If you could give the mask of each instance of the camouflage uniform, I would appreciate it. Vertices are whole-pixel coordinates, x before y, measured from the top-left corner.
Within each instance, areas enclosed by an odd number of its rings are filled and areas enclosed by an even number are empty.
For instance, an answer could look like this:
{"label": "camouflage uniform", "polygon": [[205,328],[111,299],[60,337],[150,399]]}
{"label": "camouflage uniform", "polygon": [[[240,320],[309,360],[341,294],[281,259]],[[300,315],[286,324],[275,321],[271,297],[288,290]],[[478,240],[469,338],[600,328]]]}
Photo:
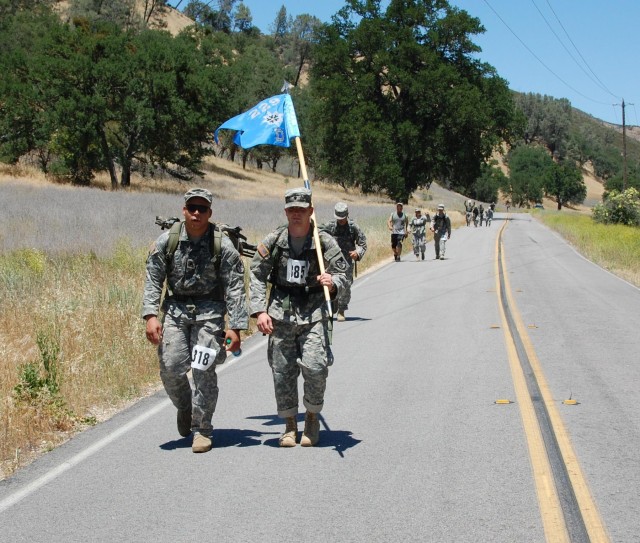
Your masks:
{"label": "camouflage uniform", "polygon": [[347,224],[339,224],[335,219],[320,226],[320,230],[328,233],[336,240],[345,258],[347,264],[346,277],[346,283],[340,294],[337,298],[337,310],[344,312],[348,307],[351,297],[351,286],[354,280],[354,272],[355,262],[351,257],[349,253],[355,250],[358,255],[357,261],[361,261],[367,249],[366,235],[353,220],[349,219]]}
{"label": "camouflage uniform", "polygon": [[[165,279],[168,286],[168,292],[162,303],[163,319],[163,337],[158,349],[161,378],[166,391],[175,406],[182,411],[192,408],[192,431],[210,436],[212,428],[211,420],[217,403],[218,389],[215,365],[223,363],[226,358],[224,344],[225,314],[229,314],[229,329],[248,329],[248,316],[244,283],[244,267],[240,256],[229,239],[223,235],[221,242],[219,277],[211,253],[213,229],[212,224],[201,239],[195,242],[190,241],[183,224],[180,232],[179,241],[171,262],[167,261],[168,232],[161,234],[150,251],[147,261],[142,315],[157,315]],[[191,368],[192,352],[195,346],[206,347],[214,350],[215,357],[208,369]],[[215,299],[214,288],[221,283],[225,300]],[[194,386],[193,396],[187,374],[191,369]]]}
{"label": "camouflage uniform", "polygon": [[411,219],[410,224],[411,231],[413,235],[413,252],[417,259],[420,255],[424,258],[426,243],[426,233],[427,223],[430,223],[430,216],[427,214],[426,216],[414,217]]}
{"label": "camouflage uniform", "polygon": [[[278,414],[282,418],[295,416],[299,409],[297,377],[301,372],[304,380],[304,405],[310,413],[319,413],[323,407],[328,367],[333,361],[329,343],[329,314],[323,291],[316,278],[320,273],[313,236],[311,230],[300,254],[295,254],[289,243],[288,227],[283,226],[271,233],[260,243],[251,263],[250,274],[250,307],[251,317],[266,310],[273,321],[274,329],[268,340],[268,360],[272,370]],[[326,273],[331,274],[338,296],[346,284],[347,263],[336,241],[325,232],[320,232],[319,236],[323,253]],[[287,281],[287,270],[289,258],[307,263],[307,271],[300,283]],[[272,284],[267,303],[267,282]]]}

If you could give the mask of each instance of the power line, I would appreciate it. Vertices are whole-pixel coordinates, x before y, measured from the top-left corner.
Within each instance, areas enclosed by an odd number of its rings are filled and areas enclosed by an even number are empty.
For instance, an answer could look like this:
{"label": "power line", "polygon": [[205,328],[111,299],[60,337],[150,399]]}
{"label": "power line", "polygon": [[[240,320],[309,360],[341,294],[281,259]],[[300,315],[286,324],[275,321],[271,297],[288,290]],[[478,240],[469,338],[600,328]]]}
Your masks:
{"label": "power line", "polygon": [[602,81],[598,77],[592,69],[571,38],[566,29],[560,20],[555,11],[548,0],[546,0],[549,7],[554,15],[560,26],[563,30],[568,39],[584,63],[595,78],[600,84],[601,88],[607,92],[611,95],[615,97],[616,95],[610,91]]}
{"label": "power line", "polygon": [[602,105],[608,105],[608,103],[599,101],[587,96],[580,91],[576,89],[557,74],[542,61],[520,37],[516,34],[487,0],[483,0],[488,7],[489,7],[505,26],[532,56],[548,71],[561,82],[575,93],[592,102]]}
{"label": "power line", "polygon": [[591,69],[571,38],[555,12],[549,3],[549,0],[546,1],[565,34],[582,59],[584,63],[591,72],[591,75],[587,72],[582,64],[577,60],[551,25],[534,0],[530,0],[548,27],[554,35],[560,44],[570,57],[589,79],[606,92],[613,95],[599,79]]}

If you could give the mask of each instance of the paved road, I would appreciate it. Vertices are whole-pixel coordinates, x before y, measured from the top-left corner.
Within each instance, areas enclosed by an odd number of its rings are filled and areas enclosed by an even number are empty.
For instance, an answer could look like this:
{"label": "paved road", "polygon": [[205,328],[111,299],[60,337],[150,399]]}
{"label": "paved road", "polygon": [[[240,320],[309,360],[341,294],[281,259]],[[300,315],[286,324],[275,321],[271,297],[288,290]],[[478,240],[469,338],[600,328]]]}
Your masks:
{"label": "paved road", "polygon": [[[245,343],[243,356],[222,367],[220,402],[214,420],[214,451],[200,455],[191,454],[189,439],[177,439],[174,410],[163,393],[150,397],[98,427],[92,428],[0,484],[0,542],[223,541],[314,541],[529,542],[558,541],[640,541],[637,519],[640,511],[639,422],[640,291],[581,258],[557,236],[527,216],[497,217],[491,228],[462,228],[454,232],[444,261],[414,262],[411,254],[357,280],[346,322],[337,324],[334,339],[335,364],[330,371],[320,446],[312,449],[279,449],[276,442],[283,425],[277,420],[264,339],[258,335]],[[576,487],[566,492],[566,481],[549,479],[536,466],[553,452],[535,455],[536,422],[527,417],[527,405],[543,405],[537,392],[526,398],[518,384],[520,376],[541,386],[555,439],[576,455],[568,470]],[[591,498],[594,507],[575,528],[553,524],[553,493]],[[524,367],[509,345],[517,334],[535,368]],[[516,324],[511,329],[504,308]],[[584,486],[574,482],[578,471]],[[577,405],[561,403],[570,397]]]}

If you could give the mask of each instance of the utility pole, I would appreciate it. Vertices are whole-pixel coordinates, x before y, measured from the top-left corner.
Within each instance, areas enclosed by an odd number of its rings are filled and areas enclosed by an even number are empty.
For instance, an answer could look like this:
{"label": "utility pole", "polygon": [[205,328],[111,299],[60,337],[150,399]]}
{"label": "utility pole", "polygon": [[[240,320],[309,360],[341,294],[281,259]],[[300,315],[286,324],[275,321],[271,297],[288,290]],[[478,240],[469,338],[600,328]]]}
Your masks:
{"label": "utility pole", "polygon": [[625,111],[625,103],[623,98],[622,100],[622,123],[623,133],[622,131],[623,137],[623,193],[627,187],[627,161],[626,138],[626,134]]}
{"label": "utility pole", "polygon": [[626,105],[623,97],[621,104],[613,104],[616,105],[621,105],[622,111],[622,129],[623,151],[623,191],[625,191],[627,187],[627,159],[626,136],[626,132],[625,109]]}

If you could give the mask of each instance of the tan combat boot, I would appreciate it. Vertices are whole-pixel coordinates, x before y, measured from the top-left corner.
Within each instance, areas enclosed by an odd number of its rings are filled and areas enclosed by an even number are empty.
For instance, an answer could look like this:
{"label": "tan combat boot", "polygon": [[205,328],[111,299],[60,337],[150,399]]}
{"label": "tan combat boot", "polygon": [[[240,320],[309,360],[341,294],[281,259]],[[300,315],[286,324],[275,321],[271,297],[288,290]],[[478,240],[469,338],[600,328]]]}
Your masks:
{"label": "tan combat boot", "polygon": [[210,451],[212,447],[212,441],[211,437],[202,434],[196,431],[194,434],[192,446],[192,452],[197,453],[201,453]]}
{"label": "tan combat boot", "polygon": [[337,321],[341,322],[345,321],[345,317],[344,310],[339,310],[337,314]]}
{"label": "tan combat boot", "polygon": [[309,447],[314,446],[318,443],[320,426],[318,416],[318,414],[307,411],[305,417],[305,425],[300,444],[304,447]]}
{"label": "tan combat boot", "polygon": [[297,431],[297,424],[296,417],[292,416],[285,419],[286,423],[285,431],[279,439],[279,443],[280,447],[296,447]]}

